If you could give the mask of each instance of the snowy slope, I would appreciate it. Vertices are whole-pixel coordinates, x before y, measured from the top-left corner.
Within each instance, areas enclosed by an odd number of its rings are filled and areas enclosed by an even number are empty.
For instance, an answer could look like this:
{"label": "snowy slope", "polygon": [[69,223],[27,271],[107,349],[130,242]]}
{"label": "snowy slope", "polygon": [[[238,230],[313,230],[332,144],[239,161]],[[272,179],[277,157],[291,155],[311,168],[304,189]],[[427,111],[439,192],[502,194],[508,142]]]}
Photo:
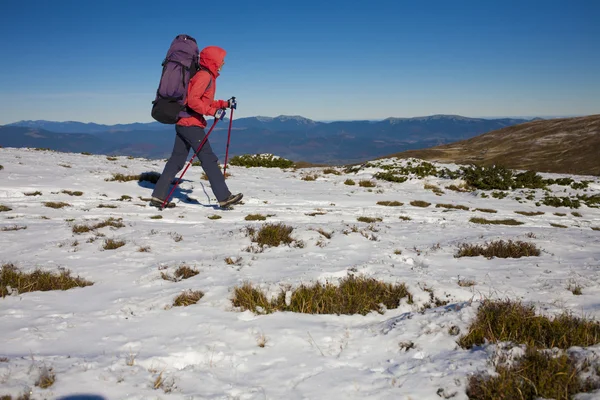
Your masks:
{"label": "snowy slope", "polygon": [[[34,292],[0,298],[0,358],[0,394],[17,395],[31,389],[34,398],[54,398],[76,393],[96,394],[108,399],[434,399],[464,399],[468,374],[487,369],[492,346],[476,350],[461,350],[448,330],[456,326],[464,333],[480,302],[484,298],[511,298],[532,302],[549,314],[566,310],[600,319],[600,230],[600,209],[581,207],[582,218],[571,215],[572,210],[522,204],[508,197],[502,200],[448,190],[440,197],[423,187],[426,182],[444,187],[453,182],[432,178],[410,180],[402,184],[379,181],[374,189],[344,185],[345,179],[370,179],[377,168],[364,169],[357,174],[323,175],[314,182],[302,181],[302,175],[321,171],[230,167],[228,183],[233,192],[243,191],[245,204],[230,210],[219,210],[199,166],[188,170],[176,208],[159,212],[138,198],[150,197],[151,183],[104,181],[114,173],[134,174],[162,170],[163,161],[96,156],[0,148],[0,203],[13,209],[0,214],[0,228],[22,226],[27,229],[0,231],[0,264],[12,263],[25,270],[67,268],[95,285],[61,292]],[[233,287],[250,281],[275,295],[282,286],[341,278],[351,271],[390,282],[405,282],[415,297],[415,304],[402,303],[398,308],[365,316],[305,315],[286,313],[258,315],[233,309],[230,300]],[[294,227],[293,236],[306,242],[304,248],[278,247],[257,254],[244,251],[251,243],[243,228],[264,224],[243,220],[248,213],[275,214],[265,222],[282,222]],[[516,259],[454,258],[459,243],[481,243],[497,239],[530,240],[543,249],[542,256]],[[73,234],[72,225],[109,218],[123,218],[124,229],[101,228],[106,237],[125,240],[127,245],[115,250],[104,250],[95,233]],[[184,263],[201,271],[196,277],[178,282],[161,280],[161,272],[173,270]],[[174,297],[189,287],[206,293],[197,305],[170,308]],[[513,218],[526,223],[520,226],[479,225],[468,222],[473,215],[494,219]],[[46,390],[33,385],[44,367],[56,373],[55,384]],[[497,214],[435,208],[438,202],[498,210]],[[426,288],[449,305],[420,312],[430,297]],[[373,231],[355,219],[361,215],[382,218]],[[44,201],[63,201],[72,205],[59,210],[43,206]],[[380,200],[403,201],[401,208],[375,205]],[[544,215],[527,218],[514,211],[546,211]],[[433,203],[428,209],[408,205],[414,199]],[[583,295],[575,296],[567,288],[571,284],[582,286]],[[152,388],[160,374],[168,391]],[[412,341],[416,348],[404,352],[398,343]],[[226,257],[243,258],[238,265],[227,265]],[[458,279],[475,281],[472,287],[459,287]],[[331,239],[323,239],[317,228],[334,233]],[[83,191],[80,197],[63,194],[62,190]],[[589,191],[599,193],[600,184],[596,178]],[[124,194],[132,197],[131,201],[118,201]],[[359,232],[342,233],[357,225]],[[101,204],[114,205],[118,208],[97,208]],[[23,195],[41,190],[42,196]],[[549,223],[567,225],[564,230]],[[183,201],[187,195],[198,202]],[[361,231],[378,239],[369,240]]]}

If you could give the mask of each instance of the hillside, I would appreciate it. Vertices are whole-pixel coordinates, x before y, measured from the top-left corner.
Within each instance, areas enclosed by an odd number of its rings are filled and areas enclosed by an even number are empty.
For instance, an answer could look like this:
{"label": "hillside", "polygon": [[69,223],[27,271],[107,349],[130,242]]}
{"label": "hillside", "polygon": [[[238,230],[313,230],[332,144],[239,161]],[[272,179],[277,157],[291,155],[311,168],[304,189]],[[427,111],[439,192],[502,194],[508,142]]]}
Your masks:
{"label": "hillside", "polygon": [[[293,169],[230,167],[229,188],[245,193],[244,203],[229,210],[219,209],[200,167],[192,166],[174,197],[177,207],[160,212],[147,204],[154,184],[136,179],[135,174],[161,171],[165,162],[145,159],[0,148],[0,263],[5,274],[0,274],[0,398],[18,398],[26,389],[34,400],[78,394],[101,399],[442,399],[465,400],[472,376],[495,372],[492,361],[500,354],[519,355],[522,349],[488,340],[470,348],[456,343],[467,335],[486,300],[519,300],[549,317],[566,312],[599,320],[600,207],[591,200],[575,209],[545,204],[549,194],[560,196],[592,195],[600,193],[600,177],[583,184],[579,176],[544,189],[466,192],[450,188],[460,180],[424,174],[416,160],[379,160],[353,174],[334,168]],[[330,284],[328,293],[353,276],[389,284],[386,290],[365,289],[349,292],[347,307],[369,301],[374,304],[366,312],[332,310],[329,301],[320,302],[319,311],[305,308],[320,297],[301,296],[304,285]],[[67,290],[35,291],[29,281],[8,280],[11,273],[28,274],[36,269],[57,274],[69,271],[88,283]],[[489,243],[524,242],[526,252],[485,256],[462,251],[465,245],[490,248]],[[586,357],[590,365],[585,376],[600,370],[596,342],[574,342],[571,356]],[[288,228],[291,241],[265,244],[257,239],[269,223]],[[375,175],[393,166],[422,172],[408,175],[403,183],[376,180]],[[261,297],[237,295],[246,282],[267,298],[280,300],[275,311],[256,306]],[[134,176],[130,181],[110,180],[117,174]],[[183,294],[197,297],[176,303]],[[385,302],[378,299],[387,294],[396,296]],[[598,391],[580,399],[598,398]],[[518,329],[534,335],[538,329]],[[390,290],[404,284],[405,291]],[[456,171],[456,165],[439,166]]]}
{"label": "hillside", "polygon": [[420,150],[411,150],[386,156],[406,158],[413,157],[433,161],[459,163],[463,164],[472,163],[487,165],[501,165],[515,169],[530,169],[535,171],[592,175],[600,175],[600,115],[590,115],[592,116],[544,120],[538,120],[500,129],[469,139],[453,143]]}

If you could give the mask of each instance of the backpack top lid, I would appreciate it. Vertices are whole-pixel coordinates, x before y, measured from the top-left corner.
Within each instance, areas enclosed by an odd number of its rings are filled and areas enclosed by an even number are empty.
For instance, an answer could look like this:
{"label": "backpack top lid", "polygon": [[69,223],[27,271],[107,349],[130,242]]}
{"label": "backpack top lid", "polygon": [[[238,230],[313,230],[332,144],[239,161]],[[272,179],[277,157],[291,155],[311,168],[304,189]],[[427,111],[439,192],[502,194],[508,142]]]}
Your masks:
{"label": "backpack top lid", "polygon": [[198,60],[199,50],[195,39],[189,35],[181,34],[176,37],[172,42],[167,52],[165,60],[167,60],[180,63],[189,68],[193,62]]}

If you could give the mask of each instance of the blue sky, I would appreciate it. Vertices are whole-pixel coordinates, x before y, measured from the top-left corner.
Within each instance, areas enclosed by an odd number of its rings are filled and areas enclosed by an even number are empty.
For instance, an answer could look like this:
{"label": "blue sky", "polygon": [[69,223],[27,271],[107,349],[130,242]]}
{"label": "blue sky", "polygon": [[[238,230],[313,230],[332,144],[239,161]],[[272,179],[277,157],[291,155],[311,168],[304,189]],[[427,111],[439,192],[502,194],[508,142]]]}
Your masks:
{"label": "blue sky", "polygon": [[217,44],[228,51],[227,62],[217,83],[217,98],[238,97],[239,107],[233,117],[299,115],[318,120],[375,119],[443,114],[458,114],[468,116],[542,116],[600,114],[600,2],[595,0],[381,1],[264,1],[188,2],[105,0],[96,2],[55,0],[11,1],[2,2],[0,24],[0,125],[24,119],[70,120],[108,124],[151,121],[150,110],[165,53],[174,36],[182,32],[196,37],[200,47]]}

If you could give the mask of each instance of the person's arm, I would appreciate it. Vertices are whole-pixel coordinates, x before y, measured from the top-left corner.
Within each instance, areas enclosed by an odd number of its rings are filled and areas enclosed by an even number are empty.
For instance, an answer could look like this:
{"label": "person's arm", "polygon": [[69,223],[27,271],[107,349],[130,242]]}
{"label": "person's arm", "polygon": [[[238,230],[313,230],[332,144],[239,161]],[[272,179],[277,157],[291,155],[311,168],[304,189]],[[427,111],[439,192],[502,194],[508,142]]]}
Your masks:
{"label": "person's arm", "polygon": [[219,100],[215,100],[207,95],[209,86],[215,83],[208,72],[200,71],[195,75],[191,84],[192,86],[188,95],[187,102],[188,107],[200,114],[214,116],[214,115],[218,109],[227,107],[228,103],[227,101]]}

